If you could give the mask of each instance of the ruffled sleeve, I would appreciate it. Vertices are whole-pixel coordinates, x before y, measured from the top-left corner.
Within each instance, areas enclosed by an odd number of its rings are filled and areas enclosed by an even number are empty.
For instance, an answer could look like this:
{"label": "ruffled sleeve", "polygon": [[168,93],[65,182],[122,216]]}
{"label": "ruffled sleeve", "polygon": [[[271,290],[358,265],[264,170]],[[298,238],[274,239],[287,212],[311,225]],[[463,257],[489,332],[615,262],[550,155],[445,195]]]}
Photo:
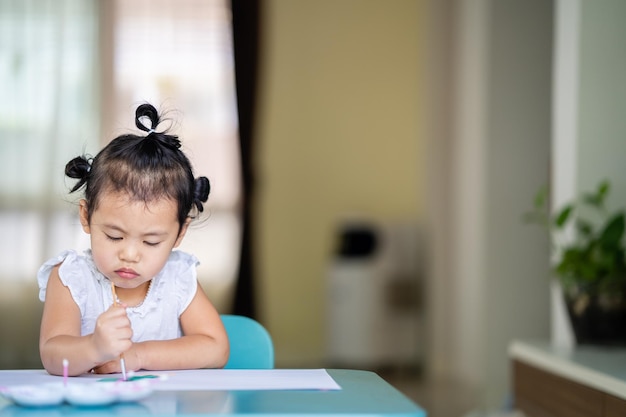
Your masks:
{"label": "ruffled sleeve", "polygon": [[94,267],[90,261],[90,256],[79,255],[76,251],[71,250],[67,250],[44,263],[38,271],[37,277],[39,288],[39,300],[45,301],[47,285],[52,270],[55,266],[60,264],[59,275],[62,283],[69,289],[73,299],[82,311],[89,292],[93,290],[93,279],[89,278],[94,276]]}
{"label": "ruffled sleeve", "polygon": [[41,302],[45,301],[45,298],[48,280],[49,280],[52,269],[57,265],[62,263],[68,258],[76,258],[76,251],[67,250],[54,257],[50,259],[43,264],[38,271],[37,275],[37,279],[39,288],[39,298]]}

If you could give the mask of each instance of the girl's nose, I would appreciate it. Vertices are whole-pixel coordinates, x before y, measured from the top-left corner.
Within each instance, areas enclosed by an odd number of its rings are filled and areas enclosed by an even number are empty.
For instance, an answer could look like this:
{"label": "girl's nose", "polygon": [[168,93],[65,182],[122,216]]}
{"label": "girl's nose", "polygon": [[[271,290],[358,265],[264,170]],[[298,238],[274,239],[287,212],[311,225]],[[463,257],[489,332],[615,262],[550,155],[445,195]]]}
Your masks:
{"label": "girl's nose", "polygon": [[120,259],[124,261],[131,262],[138,262],[140,253],[136,245],[132,242],[128,242],[124,246],[120,252]]}

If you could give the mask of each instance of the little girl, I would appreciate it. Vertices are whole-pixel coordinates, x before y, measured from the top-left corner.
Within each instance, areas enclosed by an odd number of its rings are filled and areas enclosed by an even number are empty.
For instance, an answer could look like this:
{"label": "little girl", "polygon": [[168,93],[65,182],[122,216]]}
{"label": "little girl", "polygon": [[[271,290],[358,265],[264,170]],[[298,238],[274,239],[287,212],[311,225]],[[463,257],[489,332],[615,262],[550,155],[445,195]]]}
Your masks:
{"label": "little girl", "polygon": [[[40,337],[40,352],[42,363],[49,373],[59,375],[63,373],[63,359],[69,361],[69,375],[79,375],[86,372],[109,373],[122,372],[120,361],[121,354],[127,370],[157,370],[214,367],[224,367],[229,355],[228,341],[220,316],[203,291],[196,278],[197,259],[192,255],[173,249],[179,246],[195,213],[203,211],[203,202],[207,201],[210,189],[207,177],[194,178],[190,162],[180,149],[181,144],[176,136],[155,131],[161,120],[157,110],[149,104],[142,104],[136,110],[135,123],[147,136],[123,135],[113,140],[92,159],[82,156],[73,159],[65,167],[66,176],[79,180],[70,192],[75,192],[84,186],[85,194],[79,205],[80,222],[84,231],[90,235],[91,249],[81,254],[68,250],[45,263],[38,272],[39,296],[44,303]],[[142,123],[147,119],[151,123],[149,128]]]}

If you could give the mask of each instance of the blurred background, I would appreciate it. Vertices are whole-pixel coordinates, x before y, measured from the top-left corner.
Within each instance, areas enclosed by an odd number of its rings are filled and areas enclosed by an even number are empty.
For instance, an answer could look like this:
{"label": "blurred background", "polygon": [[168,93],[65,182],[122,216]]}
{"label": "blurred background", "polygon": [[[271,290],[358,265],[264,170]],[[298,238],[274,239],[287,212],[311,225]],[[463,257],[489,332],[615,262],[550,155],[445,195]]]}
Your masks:
{"label": "blurred background", "polygon": [[[38,337],[41,306],[35,276],[41,263],[66,248],[85,248],[89,243],[79,226],[76,210],[77,195],[69,195],[63,172],[65,162],[82,153],[92,154],[121,133],[136,132],[133,119],[136,105],[148,101],[165,111],[199,174],[208,176],[213,186],[206,217],[192,228],[182,247],[200,257],[199,280],[220,311],[252,315],[268,328],[275,341],[277,367],[355,367],[380,371],[435,416],[460,415],[472,409],[504,408],[510,399],[507,348],[512,339],[568,337],[547,278],[550,254],[547,236],[521,221],[539,187],[549,184],[556,204],[595,186],[601,177],[613,180],[613,202],[626,199],[624,117],[625,30],[626,4],[619,0],[389,0],[249,0],[0,0],[0,285],[0,368],[39,368]],[[250,90],[243,108],[244,87]]]}

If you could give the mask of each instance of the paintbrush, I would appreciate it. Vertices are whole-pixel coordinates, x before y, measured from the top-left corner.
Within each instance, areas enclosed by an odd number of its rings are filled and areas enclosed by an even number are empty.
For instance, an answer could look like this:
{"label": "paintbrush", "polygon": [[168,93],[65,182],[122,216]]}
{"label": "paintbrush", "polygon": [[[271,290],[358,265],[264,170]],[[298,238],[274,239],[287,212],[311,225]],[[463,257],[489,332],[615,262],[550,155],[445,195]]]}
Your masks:
{"label": "paintbrush", "polygon": [[64,387],[67,387],[68,374],[69,370],[69,362],[67,359],[63,359],[62,361],[63,369],[63,383]]}
{"label": "paintbrush", "polygon": [[[122,372],[122,378],[125,382],[127,379],[127,377],[125,365],[125,361],[123,353],[121,354],[120,355],[120,364]],[[115,285],[112,281],[111,283],[111,287],[113,299],[114,306],[118,306],[118,299],[116,293]]]}

